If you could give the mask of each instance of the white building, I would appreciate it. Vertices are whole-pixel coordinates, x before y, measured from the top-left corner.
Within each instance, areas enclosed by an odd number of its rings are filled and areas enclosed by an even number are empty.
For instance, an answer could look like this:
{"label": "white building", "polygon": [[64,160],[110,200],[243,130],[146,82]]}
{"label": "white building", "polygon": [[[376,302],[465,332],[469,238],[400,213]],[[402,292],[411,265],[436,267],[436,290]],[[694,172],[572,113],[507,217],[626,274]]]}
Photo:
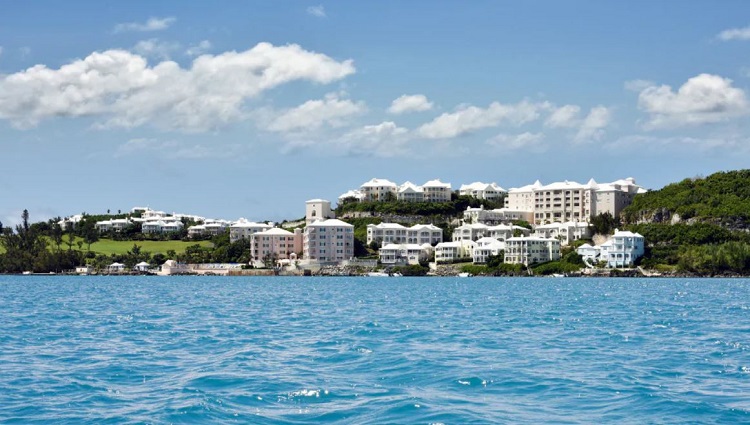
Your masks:
{"label": "white building", "polygon": [[388,244],[379,249],[379,257],[382,264],[394,265],[401,264],[408,264],[412,265],[419,264],[420,259],[429,259],[433,251],[433,247],[428,244],[421,245],[415,244]]}
{"label": "white building", "polygon": [[449,202],[451,199],[451,184],[442,182],[438,179],[431,180],[422,185],[422,189],[424,194],[424,202]]}
{"label": "white building", "polygon": [[408,228],[402,225],[394,223],[367,224],[367,243],[368,245],[375,241],[379,242],[383,245],[390,244],[400,244],[404,243],[421,245],[426,244],[434,245],[442,241],[443,233],[442,229],[431,224],[418,224]]}
{"label": "white building", "polygon": [[548,238],[552,238],[560,240],[562,246],[566,246],[575,240],[584,239],[590,239],[593,235],[593,226],[586,222],[567,222],[563,223],[552,223],[544,225],[537,225],[534,229],[534,235],[539,237]]}
{"label": "white building", "polygon": [[462,259],[470,259],[472,256],[473,250],[476,245],[475,241],[467,240],[461,240],[463,241],[449,242],[444,242],[440,243],[435,246],[435,259],[436,263],[447,263]]}
{"label": "white building", "polygon": [[384,201],[390,199],[396,199],[398,187],[395,183],[385,179],[380,179],[374,178],[369,181],[364,183],[360,188],[360,192],[362,193],[364,201]]}
{"label": "white building", "polygon": [[188,227],[188,236],[192,238],[202,236],[216,236],[221,234],[229,230],[230,223],[221,221],[223,222],[211,222],[192,226]]}
{"label": "white building", "polygon": [[307,225],[308,225],[315,221],[335,218],[335,215],[332,210],[330,201],[319,199],[314,199],[306,201],[306,212],[305,216]]}
{"label": "white building", "polygon": [[150,220],[142,223],[142,227],[141,231],[145,234],[168,233],[176,232],[182,229],[184,225],[181,221],[160,219],[158,220]]}
{"label": "white building", "polygon": [[505,249],[505,243],[491,237],[485,237],[476,241],[476,244],[473,250],[472,257],[473,263],[478,264],[485,263],[488,257],[491,256],[497,255]]}
{"label": "white building", "polygon": [[514,221],[526,221],[532,224],[533,220],[533,211],[513,210],[507,208],[503,208],[490,210],[486,210],[483,205],[478,208],[467,207],[467,211],[464,211],[463,218],[464,223],[480,223],[490,225],[504,223],[508,223]]}
{"label": "white building", "polygon": [[306,226],[304,233],[303,244],[304,260],[313,260],[319,262],[339,262],[353,258],[354,253],[354,226],[337,219],[330,219],[316,221]]}
{"label": "white building", "polygon": [[422,202],[425,200],[423,188],[412,183],[407,181],[399,187],[396,195],[396,199],[400,201],[409,202]]}
{"label": "white building", "polygon": [[340,205],[347,201],[353,200],[357,202],[363,201],[365,197],[361,191],[357,190],[349,190],[338,197],[338,205]]}
{"label": "white building", "polygon": [[581,256],[583,260],[593,265],[599,261],[601,257],[601,247],[593,246],[587,243],[585,243],[580,246],[576,249],[577,254]]}
{"label": "white building", "polygon": [[512,210],[534,212],[534,203],[535,205],[534,191],[543,185],[541,183],[538,179],[534,184],[520,187],[518,188],[510,188],[505,199],[505,208]]}
{"label": "white building", "polygon": [[506,195],[507,191],[493,182],[493,183],[474,182],[469,184],[461,185],[459,189],[459,194],[465,196],[471,196],[478,199],[495,200],[501,199]]}
{"label": "white building", "polygon": [[230,226],[230,242],[233,243],[241,239],[250,239],[253,234],[259,232],[272,228],[272,226],[268,224],[249,221],[241,217],[239,220]]}
{"label": "white building", "polygon": [[108,231],[120,232],[129,226],[134,223],[128,219],[113,219],[109,220],[99,221],[95,223],[95,228],[101,232],[110,232]]}
{"label": "white building", "polygon": [[642,235],[628,231],[621,231],[616,229],[611,241],[611,249],[608,249],[607,256],[608,266],[613,268],[620,267],[632,267],[635,261],[645,253],[645,239]]}
{"label": "white building", "polygon": [[552,239],[536,237],[515,237],[506,240],[506,246],[504,260],[505,263],[531,265],[529,264],[540,263],[558,260],[560,257],[560,243],[557,239]]}

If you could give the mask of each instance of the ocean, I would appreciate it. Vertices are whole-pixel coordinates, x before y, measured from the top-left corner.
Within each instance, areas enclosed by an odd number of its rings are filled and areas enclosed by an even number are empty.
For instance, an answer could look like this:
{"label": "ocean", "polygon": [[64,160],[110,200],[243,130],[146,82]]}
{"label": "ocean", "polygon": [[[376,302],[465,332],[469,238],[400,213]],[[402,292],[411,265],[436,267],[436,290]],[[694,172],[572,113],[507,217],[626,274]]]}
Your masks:
{"label": "ocean", "polygon": [[606,279],[542,278],[192,277],[0,276],[0,423],[111,424],[225,423],[286,424],[325,423],[358,424],[406,423],[427,424],[506,423],[510,424],[673,423],[750,423],[750,279]]}

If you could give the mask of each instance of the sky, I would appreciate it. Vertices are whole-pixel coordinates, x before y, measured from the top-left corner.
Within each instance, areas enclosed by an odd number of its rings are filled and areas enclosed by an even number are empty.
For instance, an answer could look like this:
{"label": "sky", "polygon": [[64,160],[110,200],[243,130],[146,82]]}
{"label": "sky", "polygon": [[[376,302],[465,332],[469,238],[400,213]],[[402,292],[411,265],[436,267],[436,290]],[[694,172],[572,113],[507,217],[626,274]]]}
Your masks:
{"label": "sky", "polygon": [[85,212],[90,214],[130,210],[134,206],[227,219],[280,220],[304,217],[304,201],[314,198],[335,199],[374,177],[419,184],[438,178],[456,188],[475,181],[494,182],[507,189],[541,181],[607,182],[632,176],[643,187],[655,190],[669,183],[722,170],[747,168],[750,163],[750,55],[750,3],[745,1],[619,2],[583,1],[325,1],[114,2],[100,1],[0,2],[0,222],[13,225],[27,208],[33,222]]}

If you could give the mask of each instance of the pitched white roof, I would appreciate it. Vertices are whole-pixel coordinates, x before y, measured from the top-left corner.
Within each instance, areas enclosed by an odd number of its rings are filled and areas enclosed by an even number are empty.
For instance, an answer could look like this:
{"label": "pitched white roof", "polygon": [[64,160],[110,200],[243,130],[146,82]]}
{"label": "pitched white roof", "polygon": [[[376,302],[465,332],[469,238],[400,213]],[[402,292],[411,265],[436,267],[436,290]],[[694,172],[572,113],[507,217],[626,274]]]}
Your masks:
{"label": "pitched white roof", "polygon": [[508,193],[527,192],[531,192],[541,187],[542,187],[542,183],[538,180],[536,180],[535,183],[517,188],[512,188],[508,190]]}
{"label": "pitched white roof", "polygon": [[433,180],[427,181],[426,183],[422,185],[423,189],[425,187],[439,187],[451,189],[451,184],[449,183],[445,183],[441,182],[438,178]]}
{"label": "pitched white roof", "polygon": [[504,189],[493,182],[493,183],[474,182],[469,184],[461,185],[459,191],[485,191],[489,190],[500,191],[505,192],[505,189]]}
{"label": "pitched white roof", "polygon": [[621,231],[617,229],[616,229],[614,235],[613,233],[613,238],[616,237],[638,237],[643,238],[643,236],[637,233],[635,233],[628,231]]}
{"label": "pitched white roof", "polygon": [[388,180],[384,179],[383,179],[374,178],[369,181],[362,184],[361,187],[380,187],[384,186],[397,187],[396,183],[392,182]]}
{"label": "pitched white roof", "polygon": [[566,190],[583,189],[586,187],[574,181],[567,181],[562,182],[555,182],[548,185],[542,186],[536,189],[540,191],[547,190]]}
{"label": "pitched white roof", "polygon": [[380,223],[378,224],[371,224],[366,226],[369,227],[367,228],[372,227],[385,230],[385,229],[406,230],[406,227],[400,224],[396,223]]}
{"label": "pitched white roof", "polygon": [[338,219],[328,219],[326,220],[322,220],[316,221],[308,225],[308,227],[348,227],[353,228],[354,226]]}
{"label": "pitched white roof", "polygon": [[410,230],[432,230],[430,231],[442,230],[441,228],[432,224],[416,224],[411,227],[410,226]]}
{"label": "pitched white roof", "polygon": [[329,202],[329,201],[321,199],[312,199],[305,202],[308,203],[322,203]]}
{"label": "pitched white roof", "polygon": [[271,228],[257,234],[258,235],[270,235],[293,236],[293,233],[283,229],[277,228]]}
{"label": "pitched white roof", "polygon": [[398,192],[403,193],[410,191],[420,193],[418,192],[423,192],[423,188],[412,183],[408,181],[407,181],[399,187]]}

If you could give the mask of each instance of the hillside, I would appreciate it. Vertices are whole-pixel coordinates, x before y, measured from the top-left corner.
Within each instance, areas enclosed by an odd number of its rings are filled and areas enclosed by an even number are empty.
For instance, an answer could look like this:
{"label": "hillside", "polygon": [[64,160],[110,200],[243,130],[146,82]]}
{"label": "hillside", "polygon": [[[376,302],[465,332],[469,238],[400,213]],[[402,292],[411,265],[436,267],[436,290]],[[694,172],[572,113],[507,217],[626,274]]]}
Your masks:
{"label": "hillside", "polygon": [[677,183],[670,184],[661,189],[636,196],[632,204],[623,210],[621,217],[625,223],[667,223],[677,220],[676,214],[681,221],[716,223],[729,228],[746,229],[750,227],[750,170],[736,170],[738,171],[719,172],[704,178],[685,179]]}

